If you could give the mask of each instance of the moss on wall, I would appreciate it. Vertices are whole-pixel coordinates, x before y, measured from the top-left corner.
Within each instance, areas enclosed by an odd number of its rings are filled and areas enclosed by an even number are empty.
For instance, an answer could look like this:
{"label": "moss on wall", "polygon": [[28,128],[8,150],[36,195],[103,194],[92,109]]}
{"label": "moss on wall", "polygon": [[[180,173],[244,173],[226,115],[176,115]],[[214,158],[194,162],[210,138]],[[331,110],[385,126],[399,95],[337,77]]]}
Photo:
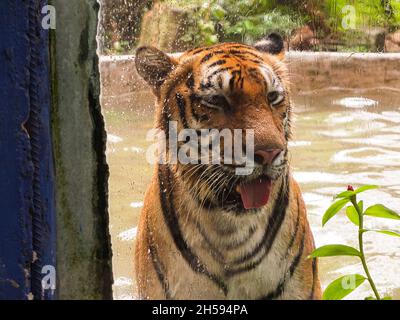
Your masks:
{"label": "moss on wall", "polygon": [[56,178],[57,232],[57,293],[59,299],[112,299],[111,247],[108,226],[108,168],[105,157],[106,134],[99,101],[100,89],[96,38],[99,6],[96,0],[53,0],[51,4],[55,6],[57,15],[57,29],[51,34],[52,87],[52,125]]}

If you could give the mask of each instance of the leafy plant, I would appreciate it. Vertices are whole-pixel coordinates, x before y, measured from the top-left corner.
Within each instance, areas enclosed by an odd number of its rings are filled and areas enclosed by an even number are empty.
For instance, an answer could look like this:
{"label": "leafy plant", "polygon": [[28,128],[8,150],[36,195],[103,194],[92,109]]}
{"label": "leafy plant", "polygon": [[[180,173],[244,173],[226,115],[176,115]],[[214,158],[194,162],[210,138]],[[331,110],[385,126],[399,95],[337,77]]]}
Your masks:
{"label": "leafy plant", "polygon": [[379,188],[373,185],[367,185],[354,190],[352,186],[348,186],[347,190],[335,196],[336,201],[327,209],[322,219],[323,226],[348,204],[351,204],[346,207],[346,214],[349,220],[358,227],[358,249],[346,245],[338,244],[332,244],[323,246],[316,249],[310,254],[309,258],[339,256],[354,256],[360,259],[365,275],[357,274],[345,275],[335,280],[328,285],[323,294],[323,300],[340,300],[352,292],[367,280],[374,294],[374,297],[367,297],[366,300],[373,300],[392,299],[389,297],[381,297],[378,291],[369,271],[365,256],[363,238],[364,233],[369,232],[376,232],[391,236],[400,237],[400,233],[390,230],[386,230],[368,229],[364,228],[364,220],[365,216],[400,220],[400,215],[394,211],[381,204],[373,205],[364,210],[363,200],[357,202],[357,195],[368,190]]}
{"label": "leafy plant", "polygon": [[381,27],[394,26],[398,25],[400,18],[400,11],[399,13],[400,6],[398,1],[388,0],[383,0],[379,1],[373,0],[361,0],[350,2],[347,0],[325,0],[325,10],[328,16],[331,17],[330,23],[335,26],[341,31],[346,31],[341,24],[341,20],[343,16],[342,11],[343,7],[350,5],[354,8],[357,28],[368,27]]}
{"label": "leafy plant", "polygon": [[190,17],[191,17],[190,26],[187,31],[182,40],[195,46],[209,45],[225,41],[238,41],[251,44],[265,35],[273,31],[278,32],[283,35],[288,37],[293,30],[305,24],[306,18],[300,16],[296,10],[284,5],[280,5],[274,0],[210,0],[206,1],[188,0],[165,0],[169,4],[182,8],[191,12]]}

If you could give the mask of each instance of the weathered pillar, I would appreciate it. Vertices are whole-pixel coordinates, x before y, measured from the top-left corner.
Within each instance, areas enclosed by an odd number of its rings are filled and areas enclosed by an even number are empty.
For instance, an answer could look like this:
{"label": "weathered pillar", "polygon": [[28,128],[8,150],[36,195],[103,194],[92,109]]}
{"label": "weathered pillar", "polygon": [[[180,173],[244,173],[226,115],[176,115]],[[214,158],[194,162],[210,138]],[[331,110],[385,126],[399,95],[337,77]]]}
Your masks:
{"label": "weathered pillar", "polygon": [[57,291],[59,299],[112,299],[111,247],[108,229],[108,191],[107,187],[108,175],[108,168],[105,157],[106,135],[99,101],[100,87],[96,39],[98,20],[99,5],[96,0],[54,0],[50,3],[55,6],[57,17],[55,30],[51,33],[52,89],[52,131],[56,178],[57,246]]}

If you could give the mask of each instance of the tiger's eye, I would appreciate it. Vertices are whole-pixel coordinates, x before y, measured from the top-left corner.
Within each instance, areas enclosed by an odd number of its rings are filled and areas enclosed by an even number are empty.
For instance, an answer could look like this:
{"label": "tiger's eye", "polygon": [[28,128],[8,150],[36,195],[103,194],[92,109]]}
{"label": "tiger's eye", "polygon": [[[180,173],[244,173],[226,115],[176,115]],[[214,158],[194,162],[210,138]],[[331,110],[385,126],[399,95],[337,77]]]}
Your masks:
{"label": "tiger's eye", "polygon": [[214,95],[206,97],[208,96],[202,98],[203,104],[204,102],[207,106],[212,107],[218,108],[222,110],[229,110],[230,106],[230,105],[226,98],[222,95]]}
{"label": "tiger's eye", "polygon": [[272,104],[276,103],[276,101],[279,97],[279,93],[276,91],[272,91],[267,94],[267,96],[268,102]]}

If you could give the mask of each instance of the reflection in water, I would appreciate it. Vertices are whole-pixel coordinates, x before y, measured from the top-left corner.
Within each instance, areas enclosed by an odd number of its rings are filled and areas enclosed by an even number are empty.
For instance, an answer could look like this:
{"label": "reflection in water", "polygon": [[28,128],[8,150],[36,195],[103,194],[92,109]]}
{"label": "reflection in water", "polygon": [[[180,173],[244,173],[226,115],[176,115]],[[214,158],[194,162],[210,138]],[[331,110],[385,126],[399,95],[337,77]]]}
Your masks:
{"label": "reflection in water", "polygon": [[122,138],[112,134],[108,134],[107,137],[107,141],[110,143],[118,143],[124,140]]}
{"label": "reflection in water", "polygon": [[124,231],[120,233],[119,233],[117,237],[122,241],[131,241],[135,239],[137,232],[137,227],[135,227],[128,230]]}
{"label": "reflection in water", "polygon": [[143,207],[143,202],[133,202],[129,205],[133,208],[139,208]]}
{"label": "reflection in water", "polygon": [[[329,243],[343,243],[356,246],[356,227],[347,221],[347,216],[340,214],[330,221],[325,227],[321,229],[321,219],[324,212],[331,202],[334,194],[343,190],[348,185],[377,184],[382,187],[376,191],[367,191],[362,197],[366,206],[380,202],[400,212],[400,134],[400,105],[397,93],[393,91],[371,90],[367,92],[343,91],[336,90],[298,96],[294,100],[296,116],[294,138],[290,145],[293,172],[302,189],[317,247]],[[110,180],[110,228],[113,242],[115,283],[114,288],[115,297],[119,299],[134,298],[134,275],[133,258],[136,227],[145,191],[149,183],[153,167],[146,162],[145,149],[152,143],[145,140],[146,134],[153,124],[153,105],[142,107],[136,107],[129,110],[122,110],[117,106],[111,106],[105,112],[109,135],[107,155],[111,173]],[[397,276],[400,265],[400,239],[371,233],[365,235],[366,243],[365,247],[371,272],[379,289],[400,299],[400,277]],[[344,273],[362,272],[361,266],[356,258],[327,258],[320,260],[320,272],[323,286]],[[366,227],[400,230],[400,223],[393,220],[367,218],[365,222]],[[361,299],[370,294],[366,283],[348,297]]]}
{"label": "reflection in water", "polygon": [[356,109],[377,105],[378,102],[374,100],[363,97],[348,97],[344,98],[341,98],[343,99],[333,101],[334,104],[342,105],[342,106],[350,108],[358,108]]}
{"label": "reflection in water", "polygon": [[[400,159],[400,154],[394,151],[383,149],[385,148],[367,147],[352,149],[343,150],[337,153],[333,156],[332,161],[336,163],[354,163],[371,164],[382,167],[389,166],[394,166],[399,163]],[[368,154],[373,154],[372,156],[368,156]],[[389,138],[389,143],[391,142]]]}

